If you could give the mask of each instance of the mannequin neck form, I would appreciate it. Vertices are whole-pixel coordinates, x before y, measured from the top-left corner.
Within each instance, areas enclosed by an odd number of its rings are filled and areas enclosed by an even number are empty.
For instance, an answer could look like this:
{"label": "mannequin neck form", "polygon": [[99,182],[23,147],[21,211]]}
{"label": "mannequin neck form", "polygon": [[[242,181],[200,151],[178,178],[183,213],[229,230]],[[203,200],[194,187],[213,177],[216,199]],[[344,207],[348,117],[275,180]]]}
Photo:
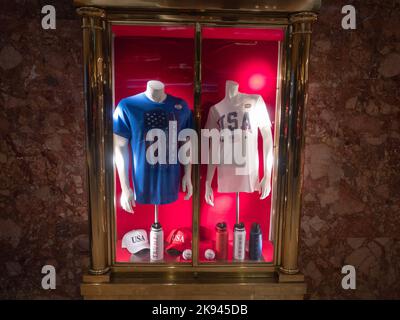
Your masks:
{"label": "mannequin neck form", "polygon": [[145,93],[145,94],[151,101],[159,103],[163,102],[166,98],[167,96],[165,92],[165,86],[162,82],[154,80],[150,80],[152,81],[147,82],[147,87]]}
{"label": "mannequin neck form", "polygon": [[226,83],[226,94],[225,98],[230,100],[238,96],[239,94],[239,84],[236,82],[229,80]]}

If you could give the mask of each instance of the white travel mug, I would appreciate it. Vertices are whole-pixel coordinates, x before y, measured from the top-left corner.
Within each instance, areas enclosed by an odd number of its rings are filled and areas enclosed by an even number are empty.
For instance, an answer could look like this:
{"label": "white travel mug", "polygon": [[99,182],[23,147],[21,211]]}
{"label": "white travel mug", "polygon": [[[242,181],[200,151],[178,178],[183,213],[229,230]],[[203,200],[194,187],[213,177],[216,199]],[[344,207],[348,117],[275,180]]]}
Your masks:
{"label": "white travel mug", "polygon": [[160,224],[158,223],[154,223],[151,228],[150,237],[150,260],[153,261],[159,261],[163,260],[164,256],[164,237],[162,228]]}
{"label": "white travel mug", "polygon": [[246,234],[245,227],[243,223],[238,223],[240,224],[235,224],[234,231],[233,257],[235,259],[233,260],[242,261],[245,259],[245,254]]}

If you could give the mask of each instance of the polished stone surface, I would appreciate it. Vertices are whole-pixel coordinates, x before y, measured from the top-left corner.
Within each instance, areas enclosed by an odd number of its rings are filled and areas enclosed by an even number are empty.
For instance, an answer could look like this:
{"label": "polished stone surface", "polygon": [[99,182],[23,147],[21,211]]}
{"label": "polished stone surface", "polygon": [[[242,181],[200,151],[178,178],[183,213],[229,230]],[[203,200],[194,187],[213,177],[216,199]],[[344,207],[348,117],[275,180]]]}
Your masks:
{"label": "polished stone surface", "polygon": [[[324,1],[320,18],[315,27],[312,46],[306,148],[306,158],[299,262],[306,277],[309,298],[400,298],[400,175],[400,125],[400,31],[398,24],[400,9],[396,2],[368,1],[352,1],[358,9],[358,29],[352,32],[341,29],[341,8],[347,1]],[[70,1],[46,1],[56,5],[58,18],[56,31],[41,30],[39,1],[22,1],[2,1],[0,7],[0,298],[80,298],[79,289],[82,273],[88,266],[88,225],[84,149],[84,118],[82,84],[81,27]],[[46,263],[57,267],[57,290],[49,292],[41,289],[41,269]],[[347,263],[357,268],[357,291],[341,290],[341,267]]]}
{"label": "polished stone surface", "polygon": [[[44,31],[41,27],[40,8],[37,1],[2,1],[0,7],[0,201],[0,298],[79,298],[79,285],[83,272],[88,266],[88,225],[84,153],[84,124],[81,33],[81,24],[69,1],[55,1],[57,10],[57,30]],[[57,272],[57,289],[51,292],[41,289],[42,266],[48,264],[55,265]]]}
{"label": "polished stone surface", "polygon": [[[306,155],[302,218],[301,222],[300,261],[301,271],[305,273],[310,298],[400,298],[400,174],[400,90],[400,30],[397,26],[400,8],[395,2],[369,1],[352,1],[357,10],[357,30],[349,31],[341,29],[341,6],[349,3],[345,1],[323,1],[323,9],[313,35],[310,76],[306,147]],[[357,271],[357,290],[346,291],[341,288],[341,267],[347,264],[355,266]]]}

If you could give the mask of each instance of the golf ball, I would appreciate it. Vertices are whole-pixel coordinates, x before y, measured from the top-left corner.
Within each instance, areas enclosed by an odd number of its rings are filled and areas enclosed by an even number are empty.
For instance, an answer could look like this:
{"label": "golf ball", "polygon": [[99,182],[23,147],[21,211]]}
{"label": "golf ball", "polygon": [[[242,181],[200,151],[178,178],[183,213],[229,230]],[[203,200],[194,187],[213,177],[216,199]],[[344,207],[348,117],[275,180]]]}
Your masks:
{"label": "golf ball", "polygon": [[213,260],[215,258],[215,254],[214,250],[211,249],[207,249],[205,252],[205,258],[208,260]]}
{"label": "golf ball", "polygon": [[191,249],[187,249],[183,251],[182,256],[185,260],[190,260],[192,257],[192,251]]}

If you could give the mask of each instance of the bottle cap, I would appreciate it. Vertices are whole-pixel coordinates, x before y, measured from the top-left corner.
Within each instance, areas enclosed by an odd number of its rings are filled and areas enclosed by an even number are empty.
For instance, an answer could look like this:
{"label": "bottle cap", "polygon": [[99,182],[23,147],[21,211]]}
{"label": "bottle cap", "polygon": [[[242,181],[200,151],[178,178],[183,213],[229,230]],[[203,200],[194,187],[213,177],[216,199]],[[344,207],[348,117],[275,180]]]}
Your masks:
{"label": "bottle cap", "polygon": [[252,226],[252,232],[255,233],[259,233],[261,232],[261,228],[259,223],[253,223]]}
{"label": "bottle cap", "polygon": [[224,231],[226,230],[226,223],[224,222],[219,222],[221,223],[217,223],[216,228],[217,230]]}
{"label": "bottle cap", "polygon": [[245,226],[243,222],[239,223],[234,225],[234,229],[239,230],[244,230],[245,228]]}
{"label": "bottle cap", "polygon": [[162,228],[161,224],[157,222],[158,223],[153,223],[152,225],[152,229],[157,230],[163,229]]}

